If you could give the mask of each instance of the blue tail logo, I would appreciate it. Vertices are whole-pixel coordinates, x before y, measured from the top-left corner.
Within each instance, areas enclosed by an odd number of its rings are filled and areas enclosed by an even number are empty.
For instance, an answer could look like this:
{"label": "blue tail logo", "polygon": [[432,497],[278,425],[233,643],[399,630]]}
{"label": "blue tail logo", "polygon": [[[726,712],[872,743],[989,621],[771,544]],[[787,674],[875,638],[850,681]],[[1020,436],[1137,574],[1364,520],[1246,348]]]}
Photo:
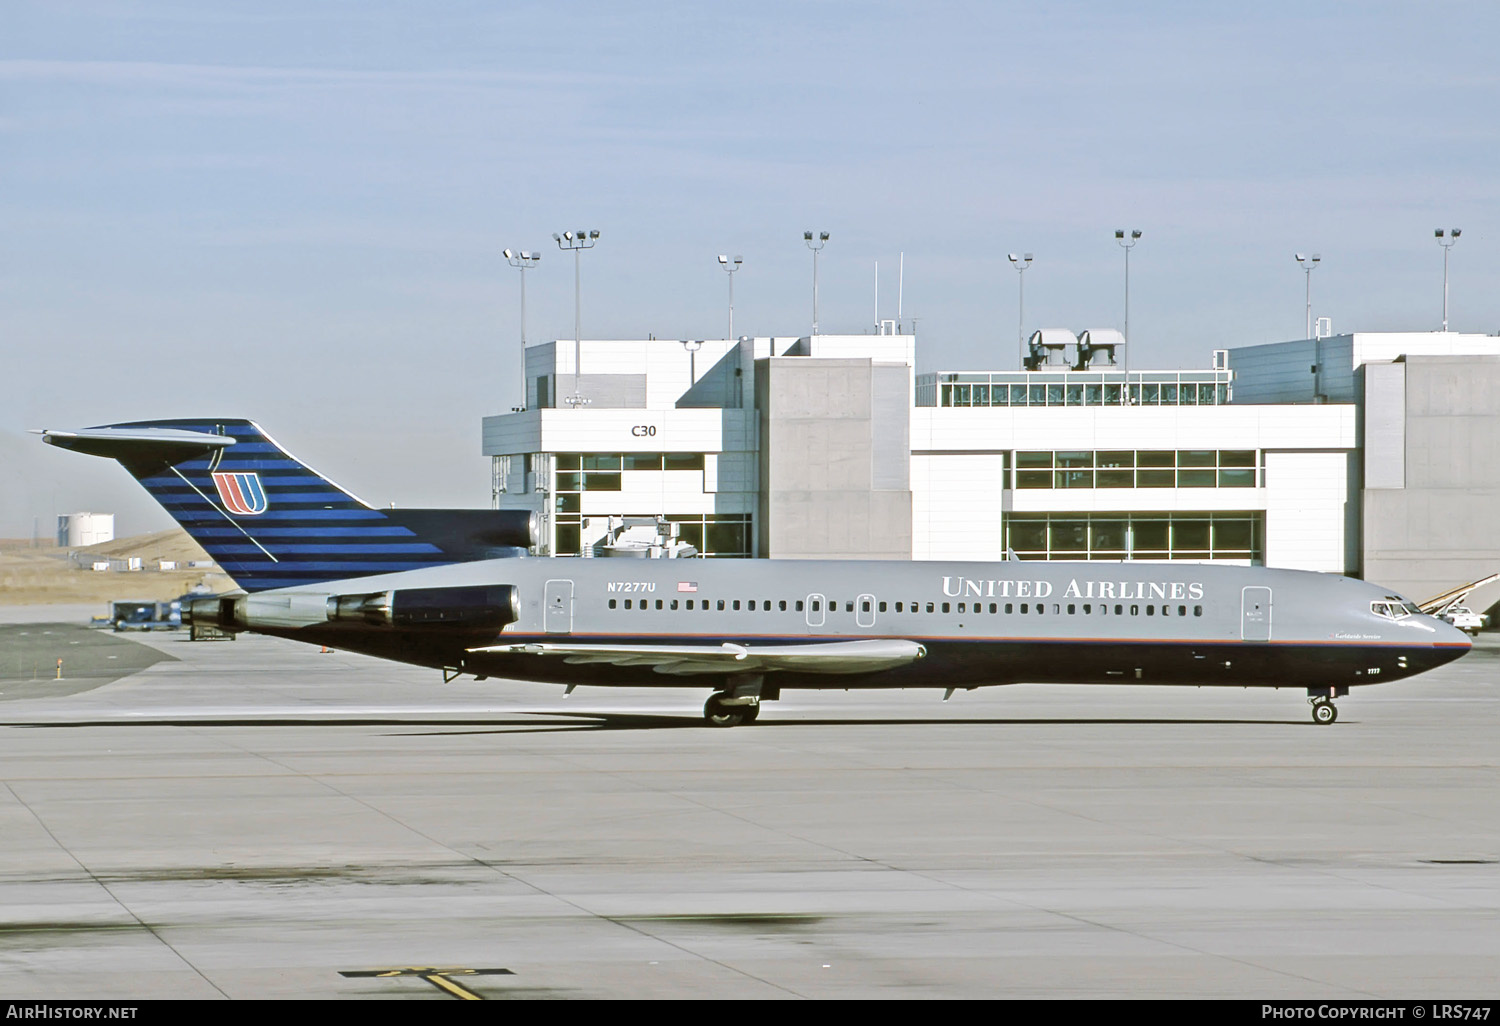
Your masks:
{"label": "blue tail logo", "polygon": [[528,511],[375,509],[292,456],[250,420],[201,418],[134,422],[70,431],[44,431],[47,444],[118,460],[243,589],[254,592],[522,554],[535,542],[537,520]]}
{"label": "blue tail logo", "polygon": [[212,478],[221,501],[230,512],[239,515],[259,515],[268,509],[268,500],[257,473],[231,472],[212,472]]}

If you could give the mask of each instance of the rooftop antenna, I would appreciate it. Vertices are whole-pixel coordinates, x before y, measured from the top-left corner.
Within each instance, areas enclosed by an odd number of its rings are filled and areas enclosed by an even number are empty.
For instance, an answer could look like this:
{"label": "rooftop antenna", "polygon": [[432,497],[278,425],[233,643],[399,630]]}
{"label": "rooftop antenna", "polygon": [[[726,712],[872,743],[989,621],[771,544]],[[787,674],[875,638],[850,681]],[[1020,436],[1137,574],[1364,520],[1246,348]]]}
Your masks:
{"label": "rooftop antenna", "polygon": [[900,255],[900,261],[898,267],[898,308],[897,327],[898,333],[901,329],[901,323],[903,316],[904,271],[904,250]]}
{"label": "rooftop antenna", "polygon": [[878,307],[879,287],[879,268],[878,259],[874,263],[874,292],[873,315],[873,321],[875,333],[879,334],[880,330],[879,311]]}

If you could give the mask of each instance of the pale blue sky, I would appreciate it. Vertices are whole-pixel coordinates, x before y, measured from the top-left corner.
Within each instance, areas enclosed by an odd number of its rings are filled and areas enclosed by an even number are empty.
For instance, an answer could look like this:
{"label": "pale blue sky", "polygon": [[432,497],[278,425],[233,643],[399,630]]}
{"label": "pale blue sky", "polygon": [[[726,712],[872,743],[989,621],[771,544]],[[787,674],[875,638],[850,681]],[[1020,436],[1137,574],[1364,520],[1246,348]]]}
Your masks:
{"label": "pale blue sky", "polygon": [[906,315],[920,317],[920,369],[1015,366],[1016,280],[1005,251],[1034,251],[1026,295],[1027,328],[1120,326],[1123,265],[1113,228],[1143,229],[1131,266],[1132,366],[1204,366],[1210,349],[1301,336],[1304,282],[1292,252],[1321,251],[1313,303],[1340,331],[1438,328],[1443,259],[1431,230],[1462,227],[1451,270],[1451,327],[1500,331],[1498,7],[1492,3],[776,3],[742,4],[12,2],[0,14],[0,537],[30,534],[32,516],[83,509],[118,511],[122,533],[166,523],[118,467],[44,448],[23,429],[189,414],[252,416],[293,450],[374,503],[486,505],[489,469],[479,454],[479,417],[511,405],[519,334],[517,276],[499,254],[506,245],[546,254],[527,282],[530,337],[572,337],[572,266],[550,235],[570,226],[601,229],[601,244],[584,257],[584,334],[599,337],[722,335],[727,287],[715,254],[744,254],[736,285],[736,331],[761,335],[808,330],[811,266],[800,232],[831,231],[820,269],[823,330],[868,330],[873,261],[881,261],[882,316],[894,316],[896,257],[906,252]]}

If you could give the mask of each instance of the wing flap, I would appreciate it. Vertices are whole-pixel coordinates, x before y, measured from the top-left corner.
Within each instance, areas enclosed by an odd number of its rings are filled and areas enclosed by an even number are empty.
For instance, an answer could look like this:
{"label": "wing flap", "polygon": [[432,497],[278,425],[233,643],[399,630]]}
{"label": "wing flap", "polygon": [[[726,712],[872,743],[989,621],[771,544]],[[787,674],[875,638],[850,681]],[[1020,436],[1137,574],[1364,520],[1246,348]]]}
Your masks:
{"label": "wing flap", "polygon": [[910,663],[927,655],[923,645],[904,639],[867,639],[855,641],[756,646],[723,642],[720,646],[543,642],[487,646],[467,650],[472,653],[528,654],[561,659],[570,664],[606,664],[625,667],[647,666],[665,675],[735,674],[792,671],[809,673],[846,674],[874,672]]}

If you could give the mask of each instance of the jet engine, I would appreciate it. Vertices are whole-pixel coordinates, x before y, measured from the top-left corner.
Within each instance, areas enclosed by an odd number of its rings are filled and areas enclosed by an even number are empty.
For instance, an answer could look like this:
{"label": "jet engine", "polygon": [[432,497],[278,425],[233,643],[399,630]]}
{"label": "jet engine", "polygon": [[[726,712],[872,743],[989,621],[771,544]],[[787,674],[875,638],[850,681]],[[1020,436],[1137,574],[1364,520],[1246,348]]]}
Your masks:
{"label": "jet engine", "polygon": [[326,602],[327,620],[335,622],[362,622],[373,626],[402,628],[425,627],[444,627],[466,629],[499,629],[519,618],[518,589],[512,585],[486,585],[465,587],[402,589],[359,595],[330,596]]}
{"label": "jet engine", "polygon": [[399,629],[430,628],[465,630],[498,630],[519,619],[520,601],[515,585],[481,585],[439,588],[413,588],[344,595],[316,592],[263,593],[199,598],[183,604],[182,619],[185,624],[205,624],[229,630],[308,627],[331,622],[359,623],[378,628]]}

